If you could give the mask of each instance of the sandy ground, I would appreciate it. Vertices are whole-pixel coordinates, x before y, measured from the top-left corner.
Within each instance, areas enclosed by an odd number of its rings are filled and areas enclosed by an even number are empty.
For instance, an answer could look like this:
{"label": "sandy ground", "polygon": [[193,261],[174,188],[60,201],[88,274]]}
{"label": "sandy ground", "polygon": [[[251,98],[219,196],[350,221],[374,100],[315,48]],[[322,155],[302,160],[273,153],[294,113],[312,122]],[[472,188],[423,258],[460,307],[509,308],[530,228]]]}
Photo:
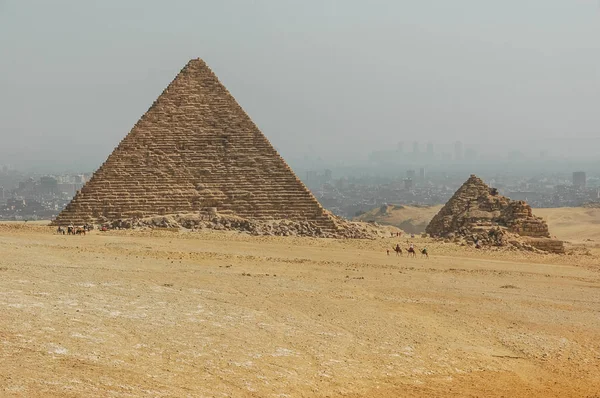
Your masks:
{"label": "sandy ground", "polygon": [[254,237],[223,233],[201,234],[162,232],[95,232],[85,237],[57,236],[44,227],[0,224],[0,396],[121,397],[594,397],[600,396],[600,256],[565,256],[483,252],[416,239],[417,246],[428,245],[433,254],[430,259],[387,256],[384,250],[396,240],[352,241]]}
{"label": "sandy ground", "polygon": [[562,239],[573,241],[574,243],[589,242],[594,242],[600,245],[600,208],[580,208],[534,209],[534,214],[543,218],[547,221],[551,233]]}

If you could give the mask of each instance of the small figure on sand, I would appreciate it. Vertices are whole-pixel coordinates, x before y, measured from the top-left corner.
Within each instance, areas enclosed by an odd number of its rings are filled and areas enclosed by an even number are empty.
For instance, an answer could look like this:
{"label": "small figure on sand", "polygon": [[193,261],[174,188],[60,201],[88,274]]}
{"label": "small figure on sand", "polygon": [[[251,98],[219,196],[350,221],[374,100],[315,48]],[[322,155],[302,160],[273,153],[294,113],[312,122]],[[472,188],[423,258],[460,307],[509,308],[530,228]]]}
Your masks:
{"label": "small figure on sand", "polygon": [[421,250],[422,257],[424,257],[428,258],[428,252],[426,247]]}

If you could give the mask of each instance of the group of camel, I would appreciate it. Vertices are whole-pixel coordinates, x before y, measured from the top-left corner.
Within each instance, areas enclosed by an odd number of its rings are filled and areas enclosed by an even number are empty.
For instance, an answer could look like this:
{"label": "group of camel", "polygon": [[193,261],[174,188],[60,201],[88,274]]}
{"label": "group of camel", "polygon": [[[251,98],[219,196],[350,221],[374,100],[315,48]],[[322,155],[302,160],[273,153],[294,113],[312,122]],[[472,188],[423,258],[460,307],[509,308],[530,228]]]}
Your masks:
{"label": "group of camel", "polygon": [[58,227],[57,232],[60,236],[60,234],[65,235],[86,235],[86,233],[92,228],[90,228],[86,225],[80,227],[78,226],[73,226],[69,225],[66,229],[61,226]]}
{"label": "group of camel", "polygon": [[[406,250],[408,257],[415,257],[416,259],[416,253],[417,249],[412,245],[410,247],[406,249]],[[403,256],[403,251],[399,244],[396,245],[396,246],[391,249],[396,252],[396,256]],[[421,256],[422,257],[428,258],[428,253],[427,248],[424,248],[420,250]],[[388,248],[387,252],[388,256],[390,254],[390,250]]]}

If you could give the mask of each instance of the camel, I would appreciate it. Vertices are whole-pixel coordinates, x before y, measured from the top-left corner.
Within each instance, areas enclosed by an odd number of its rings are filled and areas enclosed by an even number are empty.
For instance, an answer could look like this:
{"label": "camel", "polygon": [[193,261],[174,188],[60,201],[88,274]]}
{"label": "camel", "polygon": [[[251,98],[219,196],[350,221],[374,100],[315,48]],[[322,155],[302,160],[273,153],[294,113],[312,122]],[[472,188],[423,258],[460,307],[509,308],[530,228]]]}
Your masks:
{"label": "camel", "polygon": [[411,256],[416,258],[416,252],[414,248],[415,247],[409,247],[407,250],[408,256],[411,257]]}
{"label": "camel", "polygon": [[421,257],[424,257],[429,258],[428,255],[428,253],[427,248],[423,248],[421,251]]}
{"label": "camel", "polygon": [[396,256],[402,256],[403,254],[403,252],[399,244],[397,244],[395,248],[392,249],[396,252]]}

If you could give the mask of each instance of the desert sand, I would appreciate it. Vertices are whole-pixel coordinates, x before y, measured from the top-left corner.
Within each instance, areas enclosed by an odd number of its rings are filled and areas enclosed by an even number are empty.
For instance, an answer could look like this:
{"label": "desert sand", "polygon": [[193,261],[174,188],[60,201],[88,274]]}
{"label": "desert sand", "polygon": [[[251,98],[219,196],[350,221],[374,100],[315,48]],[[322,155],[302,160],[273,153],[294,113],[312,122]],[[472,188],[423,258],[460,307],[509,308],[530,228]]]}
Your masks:
{"label": "desert sand", "polygon": [[587,254],[559,255],[483,251],[415,238],[416,247],[429,247],[430,259],[388,256],[385,249],[397,243],[397,237],[370,241],[266,237],[221,232],[117,231],[72,237],[53,234],[53,229],[28,223],[0,223],[0,396],[121,397],[600,397],[600,255],[596,246]]}
{"label": "desert sand", "polygon": [[579,207],[576,208],[533,209],[535,214],[545,219],[548,223],[552,233],[562,239],[576,243],[589,242],[596,243],[600,243],[600,208],[587,208]]}

